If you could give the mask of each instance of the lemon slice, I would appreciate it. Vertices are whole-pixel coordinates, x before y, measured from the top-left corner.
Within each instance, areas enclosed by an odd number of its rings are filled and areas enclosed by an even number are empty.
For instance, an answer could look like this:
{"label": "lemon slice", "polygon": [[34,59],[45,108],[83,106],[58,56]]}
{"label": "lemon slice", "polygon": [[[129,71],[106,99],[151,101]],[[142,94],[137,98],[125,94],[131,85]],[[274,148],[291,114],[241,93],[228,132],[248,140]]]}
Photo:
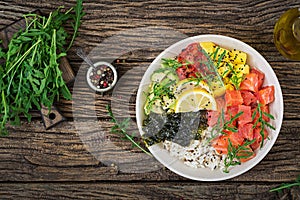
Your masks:
{"label": "lemon slice", "polygon": [[211,94],[209,86],[202,80],[198,80],[194,78],[187,78],[178,82],[174,88],[173,93],[174,93],[176,98],[178,97],[184,92],[191,89],[197,88],[206,90],[209,94],[210,92]]}
{"label": "lemon slice", "polygon": [[192,89],[184,91],[178,98],[175,107],[175,111],[176,113],[181,112],[195,112],[199,110],[205,110],[203,109],[210,110],[216,110],[217,108],[217,104],[214,97],[204,89],[194,88],[196,89]]}

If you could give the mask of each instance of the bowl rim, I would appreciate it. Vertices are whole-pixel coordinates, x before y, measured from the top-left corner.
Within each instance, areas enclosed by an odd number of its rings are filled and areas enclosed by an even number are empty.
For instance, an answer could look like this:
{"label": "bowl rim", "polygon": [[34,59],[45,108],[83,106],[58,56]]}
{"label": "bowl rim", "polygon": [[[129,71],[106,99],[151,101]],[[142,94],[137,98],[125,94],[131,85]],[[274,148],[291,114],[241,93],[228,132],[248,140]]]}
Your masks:
{"label": "bowl rim", "polygon": [[[277,121],[275,134],[272,137],[271,141],[267,141],[263,148],[259,150],[260,152],[260,157],[256,156],[250,164],[235,173],[231,173],[227,174],[222,172],[224,175],[223,177],[211,178],[198,177],[194,177],[177,169],[171,166],[165,164],[161,157],[157,156],[155,152],[159,147],[156,145],[149,147],[150,151],[157,160],[169,169],[177,174],[189,179],[201,181],[218,181],[230,179],[240,175],[246,172],[251,169],[264,159],[275,143],[280,132],[281,126],[282,125],[284,108],[282,92],[278,79],[275,73],[270,65],[266,60],[259,52],[249,45],[237,39],[228,36],[212,34],[204,34],[186,38],[173,44],[167,48],[157,56],[149,66],[144,74],[139,86],[137,94],[136,103],[136,119],[139,132],[141,136],[143,135],[141,119],[140,113],[144,103],[140,100],[143,94],[144,84],[147,80],[146,79],[150,77],[149,72],[155,68],[155,64],[160,61],[163,56],[168,52],[172,52],[171,50],[185,43],[189,42],[187,45],[194,42],[198,42],[211,41],[217,43],[217,42],[211,40],[219,40],[217,39],[225,40],[234,44],[238,44],[243,46],[246,50],[247,55],[251,54],[257,59],[259,59],[271,74],[269,76],[275,78],[274,83],[272,83],[275,87],[277,95],[275,99],[278,104],[280,110],[276,120]],[[256,68],[258,66],[251,66]],[[221,47],[224,45],[220,45]],[[266,72],[262,70],[264,73]]]}
{"label": "bowl rim", "polygon": [[95,67],[102,65],[105,65],[109,67],[113,72],[114,76],[114,79],[112,83],[109,87],[102,89],[100,89],[94,86],[91,81],[89,75],[91,71],[92,71],[94,67],[90,66],[87,71],[86,75],[86,79],[89,86],[89,87],[95,91],[100,92],[105,92],[111,90],[113,88],[117,81],[117,72],[115,67],[110,63],[103,61],[99,61],[95,63],[94,64]]}

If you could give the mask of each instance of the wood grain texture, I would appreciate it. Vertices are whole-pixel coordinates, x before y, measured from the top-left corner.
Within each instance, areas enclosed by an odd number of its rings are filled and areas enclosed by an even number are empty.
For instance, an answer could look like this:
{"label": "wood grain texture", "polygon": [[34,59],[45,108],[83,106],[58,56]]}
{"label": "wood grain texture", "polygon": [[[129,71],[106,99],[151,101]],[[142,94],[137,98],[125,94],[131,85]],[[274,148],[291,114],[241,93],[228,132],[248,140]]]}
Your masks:
{"label": "wood grain texture", "polygon": [[[276,21],[283,12],[289,8],[298,6],[299,0],[241,0],[227,1],[217,0],[195,1],[186,0],[180,1],[126,1],[120,0],[110,1],[92,0],[83,2],[86,14],[77,38],[67,57],[73,70],[77,76],[75,82],[68,85],[75,95],[72,101],[61,99],[55,104],[68,120],[49,130],[45,131],[38,111],[32,111],[33,119],[31,123],[23,122],[21,127],[9,127],[10,135],[0,139],[0,197],[6,199],[201,199],[300,199],[300,189],[285,190],[282,194],[267,192],[271,188],[277,186],[281,183],[294,181],[300,171],[300,104],[300,66],[299,62],[290,61],[280,56],[273,43],[273,28]],[[132,154],[139,154],[138,150],[130,150],[130,144],[122,141],[116,136],[109,134],[109,130],[112,124],[109,120],[105,106],[114,103],[114,113],[121,117],[132,117],[132,130],[136,130],[134,125],[136,92],[143,73],[157,55],[164,50],[165,46],[180,40],[178,33],[187,37],[209,33],[229,36],[242,40],[253,47],[264,56],[273,68],[281,84],[285,107],[283,124],[278,138],[274,146],[265,158],[254,168],[242,175],[221,183],[204,183],[191,181],[179,176],[157,163],[157,169],[151,172],[139,173],[124,172],[118,164],[105,162],[106,157],[97,160],[97,153],[102,151],[109,155],[115,156],[122,155],[122,160],[132,158]],[[97,48],[109,45],[108,52],[118,52],[117,43],[129,45],[127,50],[114,56],[107,57],[117,68],[121,84],[116,86],[115,91],[107,93],[103,96],[96,94],[88,88],[83,75],[87,67],[75,53],[76,47],[81,47],[96,59],[103,58],[93,54]],[[74,5],[76,0],[59,1],[37,0],[0,0],[0,29],[4,28],[20,18],[24,14],[38,9],[45,13],[49,13],[63,4],[66,9]],[[110,139],[117,148],[105,147],[93,153],[88,138],[82,137],[80,126],[85,127],[94,122],[95,119],[106,137]],[[137,30],[155,27],[157,31],[146,37]],[[162,37],[160,33],[167,27],[172,31]],[[131,159],[125,163],[131,165],[134,170],[139,170]],[[115,41],[109,39],[124,34]],[[68,31],[72,31],[70,24],[66,24]],[[93,129],[87,134],[92,134],[98,129]],[[164,45],[158,43],[163,37]]]}
{"label": "wood grain texture", "polygon": [[[53,183],[39,184],[35,183],[31,184],[21,184],[13,185],[8,183],[4,184],[0,184],[2,190],[0,193],[1,197],[5,199],[21,199],[25,200],[30,199],[51,199],[55,200],[60,199],[103,199],[107,200],[114,199],[160,199],[167,200],[172,199],[176,200],[189,199],[196,199],[200,200],[213,199],[217,200],[218,199],[228,200],[235,199],[262,199],[269,200],[280,199],[284,200],[293,199],[299,199],[299,188],[294,188],[289,191],[285,191],[279,194],[275,193],[269,193],[268,190],[277,186],[275,183],[253,185],[248,183],[238,182],[236,184],[230,183],[210,183],[210,186],[206,183],[192,182],[185,182],[181,183],[175,182],[168,183],[164,182],[154,182],[144,183],[138,182],[126,183],[119,183],[112,182],[108,183],[73,184],[67,183],[62,184],[58,183]],[[24,190],[28,191],[27,193],[23,193]],[[67,193],[66,191],[73,191]]]}
{"label": "wood grain texture", "polygon": [[[154,163],[159,166],[157,171],[153,166],[153,172],[146,173],[124,173],[118,169],[119,165],[112,166],[99,160],[87,151],[89,143],[84,143],[80,134],[88,134],[88,132],[81,132],[75,127],[88,127],[95,126],[94,121],[84,121],[80,124],[74,124],[74,122],[64,122],[49,130],[45,131],[42,124],[38,120],[30,123],[25,123],[20,127],[9,127],[11,134],[7,137],[3,138],[0,147],[2,153],[0,163],[0,173],[2,181],[16,181],[20,180],[28,182],[33,181],[88,181],[121,180],[125,181],[144,180],[186,180],[164,168],[158,163]],[[247,181],[251,182],[260,181],[274,182],[293,181],[300,171],[300,166],[298,161],[300,158],[299,134],[295,134],[299,131],[300,126],[294,121],[288,121],[283,124],[282,130],[277,141],[272,149],[262,162],[245,174],[231,180],[232,181]],[[116,137],[114,143],[119,150],[113,149],[109,146],[102,146],[101,140],[94,141],[100,146],[95,149],[101,152],[105,152],[118,158],[118,154],[122,154],[121,160],[128,160],[133,152],[139,155],[140,151],[130,151],[131,144],[124,142]],[[102,131],[110,137],[109,130],[112,124],[106,121],[97,122],[101,128],[93,131]],[[135,160],[129,160],[128,162],[132,169],[136,167]],[[136,168],[137,172],[140,168]]]}

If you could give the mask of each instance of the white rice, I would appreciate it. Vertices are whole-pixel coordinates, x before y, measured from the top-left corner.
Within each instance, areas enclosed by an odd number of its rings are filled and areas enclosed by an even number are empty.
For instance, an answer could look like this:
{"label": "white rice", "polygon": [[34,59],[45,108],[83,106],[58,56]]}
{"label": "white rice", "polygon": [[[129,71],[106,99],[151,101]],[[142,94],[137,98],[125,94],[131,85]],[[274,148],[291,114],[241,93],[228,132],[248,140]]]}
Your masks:
{"label": "white rice", "polygon": [[164,144],[164,148],[170,152],[171,156],[177,157],[177,158],[181,160],[187,165],[194,168],[208,168],[212,170],[216,169],[220,169],[223,170],[224,168],[224,160],[226,156],[227,155],[221,155],[217,154],[215,150],[207,141],[208,130],[207,132],[207,129],[204,133],[203,137],[200,142],[200,140],[193,140],[189,146],[185,147],[183,147],[176,143],[169,141],[165,141]]}

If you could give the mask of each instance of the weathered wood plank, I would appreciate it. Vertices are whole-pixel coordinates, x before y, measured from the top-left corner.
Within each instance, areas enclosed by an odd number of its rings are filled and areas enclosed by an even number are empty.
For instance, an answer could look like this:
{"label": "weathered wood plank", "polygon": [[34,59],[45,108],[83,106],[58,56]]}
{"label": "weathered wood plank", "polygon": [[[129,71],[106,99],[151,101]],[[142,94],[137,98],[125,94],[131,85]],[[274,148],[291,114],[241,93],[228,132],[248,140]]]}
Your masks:
{"label": "weathered wood plank", "polygon": [[[25,123],[20,127],[14,127],[10,128],[10,135],[1,139],[0,150],[1,148],[0,171],[1,181],[83,181],[106,180],[185,180],[185,179],[165,169],[157,162],[151,162],[149,166],[153,166],[153,172],[137,173],[141,168],[137,166],[136,161],[132,156],[136,157],[142,155],[137,151],[130,151],[131,145],[109,134],[110,122],[102,121],[95,126],[95,122],[88,121],[84,122],[64,122],[50,130],[45,131],[42,124],[38,121],[30,123]],[[262,162],[245,174],[231,180],[232,181],[292,181],[299,174],[300,166],[300,140],[298,132],[300,125],[294,121],[285,121],[282,131],[277,141],[272,149]],[[102,146],[104,140],[100,137],[92,137],[93,141],[87,141],[88,137],[81,137],[87,134],[95,135],[95,131],[105,134],[109,139],[110,136],[114,146]],[[107,159],[118,158],[120,161],[120,166],[111,166]],[[127,162],[126,166],[130,166],[131,173],[124,172],[122,160]],[[93,155],[88,152],[88,148],[92,151]],[[85,131],[85,127],[90,127],[90,129]],[[100,154],[100,160],[96,159]]]}
{"label": "weathered wood plank", "polygon": [[272,200],[279,199],[283,200],[300,198],[300,188],[293,188],[280,193],[271,193],[267,191],[279,185],[275,183],[268,183],[264,184],[260,183],[254,185],[244,182],[229,183],[229,182],[207,184],[202,182],[186,182],[180,183],[176,182],[172,182],[172,184],[163,182],[156,182],[144,183],[138,182],[120,183],[111,182],[107,183],[96,183],[84,184],[62,183],[47,183],[43,184],[35,183],[18,184],[2,183],[0,184],[1,188],[0,194],[3,199],[51,199],[55,200],[60,199],[140,199],[197,199],[201,200],[208,199],[259,199]]}

